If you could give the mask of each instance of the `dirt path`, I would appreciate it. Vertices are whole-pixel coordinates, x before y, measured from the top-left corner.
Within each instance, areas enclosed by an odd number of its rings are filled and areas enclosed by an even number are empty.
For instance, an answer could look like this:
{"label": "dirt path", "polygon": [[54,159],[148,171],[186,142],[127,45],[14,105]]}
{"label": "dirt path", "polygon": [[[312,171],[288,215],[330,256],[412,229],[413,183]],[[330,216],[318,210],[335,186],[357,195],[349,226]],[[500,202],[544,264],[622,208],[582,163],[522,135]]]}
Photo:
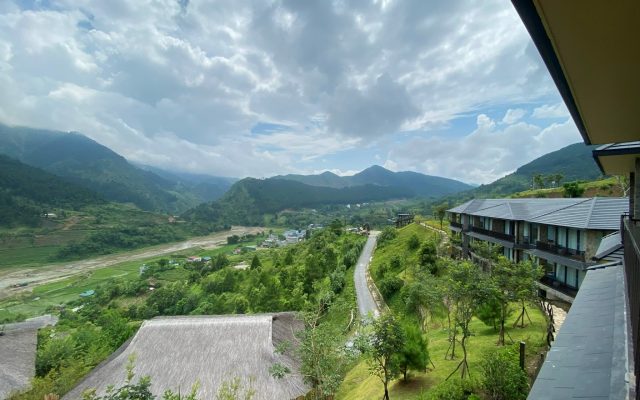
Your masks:
{"label": "dirt path", "polygon": [[[46,265],[39,267],[16,270],[0,271],[0,299],[31,290],[35,287],[44,284],[61,280],[92,270],[114,265],[119,263],[144,259],[194,248],[212,249],[225,245],[227,236],[249,234],[254,234],[265,229],[260,227],[248,227],[236,226],[229,230],[202,237],[195,237],[185,241],[156,246],[83,260],[57,264]],[[14,288],[10,286],[24,283],[28,283],[26,287]]]}

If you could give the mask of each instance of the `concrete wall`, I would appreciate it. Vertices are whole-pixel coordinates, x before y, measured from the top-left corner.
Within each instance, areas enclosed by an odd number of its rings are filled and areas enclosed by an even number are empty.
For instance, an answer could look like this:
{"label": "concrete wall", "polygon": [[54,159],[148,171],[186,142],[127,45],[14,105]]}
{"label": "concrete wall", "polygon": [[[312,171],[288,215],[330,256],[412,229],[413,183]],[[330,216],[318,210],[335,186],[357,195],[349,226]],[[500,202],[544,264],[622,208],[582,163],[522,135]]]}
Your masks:
{"label": "concrete wall", "polygon": [[585,260],[589,260],[595,255],[599,245],[600,245],[601,240],[605,233],[601,231],[588,230],[590,231],[586,231],[585,240],[586,238],[585,247]]}

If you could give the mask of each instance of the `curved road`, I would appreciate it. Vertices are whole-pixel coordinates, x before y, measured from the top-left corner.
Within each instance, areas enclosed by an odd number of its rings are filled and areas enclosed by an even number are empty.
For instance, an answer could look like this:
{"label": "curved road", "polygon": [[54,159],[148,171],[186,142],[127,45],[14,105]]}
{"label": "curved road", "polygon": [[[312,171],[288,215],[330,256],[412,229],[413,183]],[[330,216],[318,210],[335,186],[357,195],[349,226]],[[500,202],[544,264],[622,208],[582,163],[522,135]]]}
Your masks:
{"label": "curved road", "polygon": [[367,270],[372,257],[379,232],[371,232],[360,256],[358,260],[354,275],[355,286],[357,299],[358,309],[361,317],[367,316],[371,312],[376,318],[379,314],[379,310],[367,283]]}

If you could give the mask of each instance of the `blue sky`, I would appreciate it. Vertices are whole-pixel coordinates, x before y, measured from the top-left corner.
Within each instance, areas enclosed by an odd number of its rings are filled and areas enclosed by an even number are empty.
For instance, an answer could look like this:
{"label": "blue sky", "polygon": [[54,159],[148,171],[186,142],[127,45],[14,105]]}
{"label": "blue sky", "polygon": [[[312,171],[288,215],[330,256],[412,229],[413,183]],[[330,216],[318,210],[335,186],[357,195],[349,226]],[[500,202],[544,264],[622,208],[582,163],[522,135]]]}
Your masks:
{"label": "blue sky", "polygon": [[295,1],[291,0],[245,1],[109,0],[0,1],[0,122],[83,133],[131,160],[168,169],[237,177],[330,171],[347,175],[377,163],[393,170],[412,170],[474,183],[488,183],[543,154],[581,140],[529,36],[509,1],[402,1],[386,0],[347,2],[339,0]]}

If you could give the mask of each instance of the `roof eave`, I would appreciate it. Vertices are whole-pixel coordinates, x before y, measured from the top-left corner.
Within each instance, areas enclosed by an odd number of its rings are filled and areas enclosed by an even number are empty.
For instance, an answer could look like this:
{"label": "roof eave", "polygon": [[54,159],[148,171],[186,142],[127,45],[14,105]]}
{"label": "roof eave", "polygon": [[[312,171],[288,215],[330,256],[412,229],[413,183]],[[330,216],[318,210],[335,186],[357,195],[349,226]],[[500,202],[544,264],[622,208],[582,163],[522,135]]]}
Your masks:
{"label": "roof eave", "polygon": [[585,144],[590,145],[592,144],[585,127],[584,122],[577,106],[576,102],[557,55],[533,0],[511,0],[515,8],[529,33],[564,101],[582,137]]}

